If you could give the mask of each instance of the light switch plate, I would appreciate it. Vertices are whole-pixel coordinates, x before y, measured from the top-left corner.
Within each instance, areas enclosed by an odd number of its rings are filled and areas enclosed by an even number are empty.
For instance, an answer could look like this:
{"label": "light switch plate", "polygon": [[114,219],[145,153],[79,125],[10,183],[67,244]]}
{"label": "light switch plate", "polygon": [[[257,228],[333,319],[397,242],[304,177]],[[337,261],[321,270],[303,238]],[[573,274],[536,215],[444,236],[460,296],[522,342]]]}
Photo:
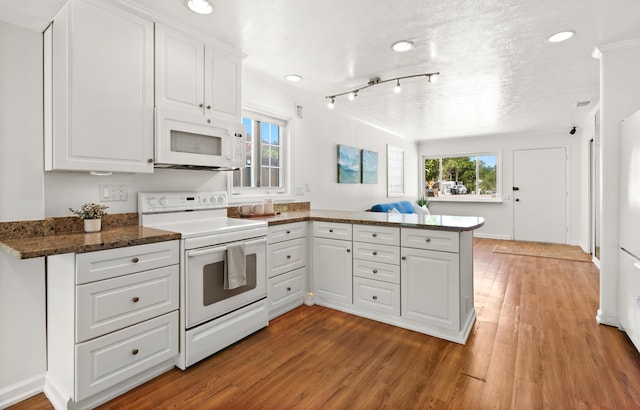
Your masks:
{"label": "light switch plate", "polygon": [[99,185],[99,194],[100,202],[123,201],[127,201],[128,188],[126,184],[122,184],[118,185]]}

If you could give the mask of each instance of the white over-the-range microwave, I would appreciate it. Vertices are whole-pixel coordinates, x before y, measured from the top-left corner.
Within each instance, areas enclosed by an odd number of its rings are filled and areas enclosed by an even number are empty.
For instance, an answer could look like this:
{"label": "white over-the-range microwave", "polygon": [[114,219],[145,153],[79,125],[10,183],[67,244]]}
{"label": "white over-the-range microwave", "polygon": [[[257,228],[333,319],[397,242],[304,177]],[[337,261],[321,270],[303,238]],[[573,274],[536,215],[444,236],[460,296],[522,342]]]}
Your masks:
{"label": "white over-the-range microwave", "polygon": [[245,156],[244,130],[242,124],[219,120],[209,117],[159,108],[155,108],[155,168],[164,168],[214,170],[231,170],[244,166]]}

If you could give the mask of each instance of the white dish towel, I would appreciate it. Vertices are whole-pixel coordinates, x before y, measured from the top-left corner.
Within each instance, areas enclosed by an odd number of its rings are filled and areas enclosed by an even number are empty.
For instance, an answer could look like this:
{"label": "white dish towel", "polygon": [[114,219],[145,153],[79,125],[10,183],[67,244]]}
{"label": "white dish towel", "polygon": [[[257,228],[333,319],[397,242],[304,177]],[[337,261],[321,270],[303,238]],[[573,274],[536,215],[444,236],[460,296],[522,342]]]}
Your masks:
{"label": "white dish towel", "polygon": [[224,290],[231,290],[246,285],[246,267],[245,246],[243,242],[239,244],[235,244],[227,245],[226,257],[224,273]]}

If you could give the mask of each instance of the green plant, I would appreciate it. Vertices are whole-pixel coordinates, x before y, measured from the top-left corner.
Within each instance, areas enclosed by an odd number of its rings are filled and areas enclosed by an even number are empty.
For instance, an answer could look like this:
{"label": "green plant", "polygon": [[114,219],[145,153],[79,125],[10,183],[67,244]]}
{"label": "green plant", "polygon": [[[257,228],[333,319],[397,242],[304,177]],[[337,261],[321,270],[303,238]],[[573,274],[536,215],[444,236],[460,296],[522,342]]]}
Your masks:
{"label": "green plant", "polygon": [[423,196],[422,196],[416,200],[416,204],[421,207],[425,206],[428,209],[430,205],[429,201]]}
{"label": "green plant", "polygon": [[107,213],[106,210],[108,206],[92,203],[89,203],[82,205],[81,210],[75,210],[69,207],[69,211],[75,214],[82,219],[99,219]]}

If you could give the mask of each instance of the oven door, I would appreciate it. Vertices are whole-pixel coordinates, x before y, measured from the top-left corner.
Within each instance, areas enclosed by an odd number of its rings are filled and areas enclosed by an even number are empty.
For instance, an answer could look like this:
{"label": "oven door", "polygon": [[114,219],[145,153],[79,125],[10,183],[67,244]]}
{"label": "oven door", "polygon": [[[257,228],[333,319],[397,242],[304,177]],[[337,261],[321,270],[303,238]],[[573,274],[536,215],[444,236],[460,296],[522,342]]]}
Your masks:
{"label": "oven door", "polygon": [[226,259],[227,244],[190,250],[186,251],[185,277],[186,295],[186,319],[187,329],[223,315],[251,303],[266,297],[266,237],[245,242],[246,274],[247,284],[231,290],[224,290],[224,275]]}

